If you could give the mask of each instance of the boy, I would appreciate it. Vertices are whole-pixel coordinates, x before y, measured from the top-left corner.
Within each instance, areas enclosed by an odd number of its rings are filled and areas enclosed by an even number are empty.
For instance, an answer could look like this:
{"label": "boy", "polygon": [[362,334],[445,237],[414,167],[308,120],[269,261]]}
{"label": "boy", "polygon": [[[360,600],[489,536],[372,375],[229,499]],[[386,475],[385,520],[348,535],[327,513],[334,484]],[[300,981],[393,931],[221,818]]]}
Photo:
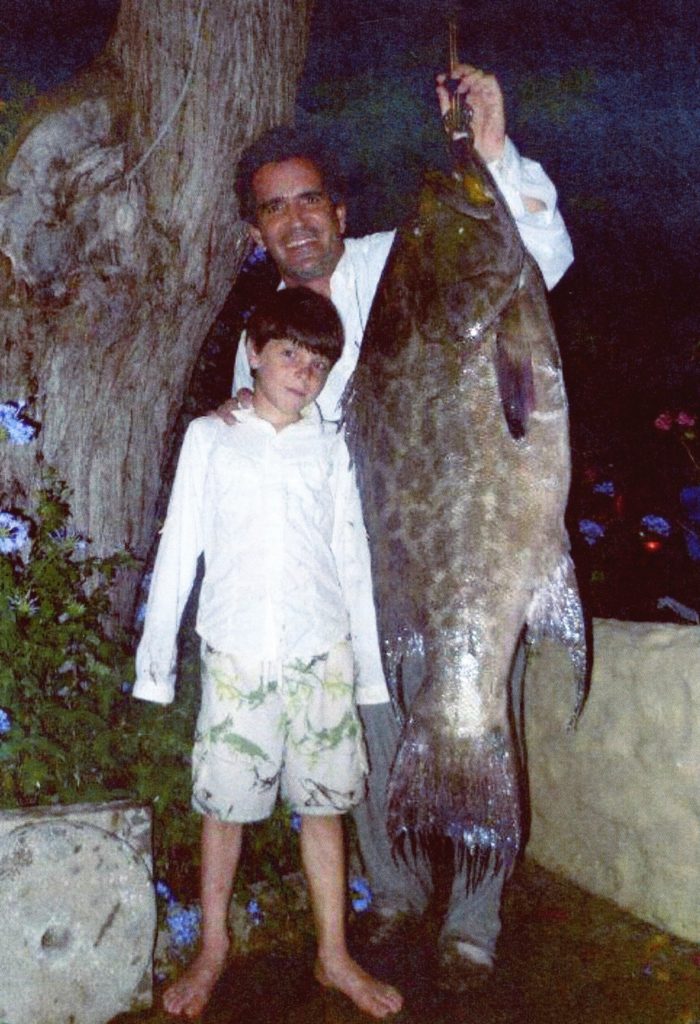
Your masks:
{"label": "boy", "polygon": [[367,975],[349,955],[344,934],[345,880],[341,815],[362,798],[366,765],[354,694],[354,673],[364,702],[381,703],[388,699],[381,666],[371,590],[369,556],[359,502],[344,442],[335,425],[324,422],[314,403],[343,347],[343,329],[332,302],[307,288],[280,290],[256,310],[249,323],[247,347],[256,382],[252,409],[236,411],[237,429],[231,430],[214,416],[193,421],[184,440],[153,574],[143,635],[137,654],[134,696],[167,704],[173,699],[177,628],[203,552],[205,564],[196,628],[202,640],[202,698],[193,751],[193,807],[203,814],[201,895],[203,919],[201,950],[184,975],[164,993],[167,1011],[192,1018],[201,1014],[224,967],[228,949],[227,912],[240,851],[244,823],[269,816],[279,788],[302,817],[301,850],[317,932],[316,980],[348,995],[358,1007],[378,1019],[400,1010],[403,999],[395,989]]}

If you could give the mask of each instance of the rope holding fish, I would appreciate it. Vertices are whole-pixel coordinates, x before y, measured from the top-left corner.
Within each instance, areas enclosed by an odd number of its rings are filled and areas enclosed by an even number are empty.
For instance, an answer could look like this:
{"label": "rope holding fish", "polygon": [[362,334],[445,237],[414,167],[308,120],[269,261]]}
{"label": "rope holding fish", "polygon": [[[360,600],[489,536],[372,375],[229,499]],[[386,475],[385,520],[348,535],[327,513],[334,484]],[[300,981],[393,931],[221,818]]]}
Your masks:
{"label": "rope holding fish", "polygon": [[[473,116],[473,111],[465,96],[457,91],[459,83],[451,77],[444,83],[450,94],[450,107],[443,116],[443,126],[450,139],[463,138],[469,147],[473,145],[474,137],[471,123]],[[457,52],[457,29],[455,21],[449,21],[449,72],[452,77],[459,62]]]}

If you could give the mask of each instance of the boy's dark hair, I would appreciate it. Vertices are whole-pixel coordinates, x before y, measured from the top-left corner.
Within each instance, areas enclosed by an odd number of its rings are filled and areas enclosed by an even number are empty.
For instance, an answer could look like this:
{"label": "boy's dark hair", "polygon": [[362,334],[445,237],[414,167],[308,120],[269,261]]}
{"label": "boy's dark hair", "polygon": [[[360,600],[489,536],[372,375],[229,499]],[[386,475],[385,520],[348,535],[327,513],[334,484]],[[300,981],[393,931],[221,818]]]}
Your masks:
{"label": "boy's dark hair", "polygon": [[252,180],[256,172],[265,164],[278,163],[295,158],[306,159],[313,163],[320,172],[325,190],[334,206],[343,202],[345,182],[333,155],[326,147],[322,139],[315,133],[305,129],[298,129],[288,126],[280,126],[267,131],[243,151],[236,170],[235,189],[238,198],[240,214],[247,222],[254,223],[256,218],[256,206],[252,186]]}
{"label": "boy's dark hair", "polygon": [[341,355],[344,339],[343,327],[335,307],[330,300],[308,288],[301,286],[279,290],[260,301],[251,316],[246,327],[248,337],[257,351],[261,352],[269,340],[289,340],[309,350],[325,356],[333,365]]}

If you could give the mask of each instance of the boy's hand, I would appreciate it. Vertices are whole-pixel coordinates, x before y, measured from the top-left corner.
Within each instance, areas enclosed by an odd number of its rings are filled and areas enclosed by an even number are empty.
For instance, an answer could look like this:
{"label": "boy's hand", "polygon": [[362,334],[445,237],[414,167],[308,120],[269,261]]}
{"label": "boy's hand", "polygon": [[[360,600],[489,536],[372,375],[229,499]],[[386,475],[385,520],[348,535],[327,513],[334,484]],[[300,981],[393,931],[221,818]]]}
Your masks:
{"label": "boy's hand", "polygon": [[235,397],[231,397],[221,404],[217,409],[210,412],[209,415],[218,417],[225,423],[230,426],[235,425],[236,420],[233,414],[237,409],[251,408],[253,397],[253,393],[250,389],[244,388],[238,391]]}

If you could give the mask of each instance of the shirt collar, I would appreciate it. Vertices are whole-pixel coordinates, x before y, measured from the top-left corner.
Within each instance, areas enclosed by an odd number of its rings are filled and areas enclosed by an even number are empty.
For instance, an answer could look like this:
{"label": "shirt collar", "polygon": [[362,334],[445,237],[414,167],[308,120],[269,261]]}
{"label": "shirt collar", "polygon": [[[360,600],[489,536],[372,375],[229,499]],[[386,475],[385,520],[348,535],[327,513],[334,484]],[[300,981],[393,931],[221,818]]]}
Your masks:
{"label": "shirt collar", "polygon": [[[290,430],[308,429],[310,427],[317,428],[321,423],[323,418],[317,402],[312,402],[301,411],[300,420],[287,426],[284,430],[276,433],[284,433]],[[272,424],[257,415],[255,410],[252,406],[248,408],[240,408],[233,411],[234,418],[241,423],[255,423],[274,430]]]}

